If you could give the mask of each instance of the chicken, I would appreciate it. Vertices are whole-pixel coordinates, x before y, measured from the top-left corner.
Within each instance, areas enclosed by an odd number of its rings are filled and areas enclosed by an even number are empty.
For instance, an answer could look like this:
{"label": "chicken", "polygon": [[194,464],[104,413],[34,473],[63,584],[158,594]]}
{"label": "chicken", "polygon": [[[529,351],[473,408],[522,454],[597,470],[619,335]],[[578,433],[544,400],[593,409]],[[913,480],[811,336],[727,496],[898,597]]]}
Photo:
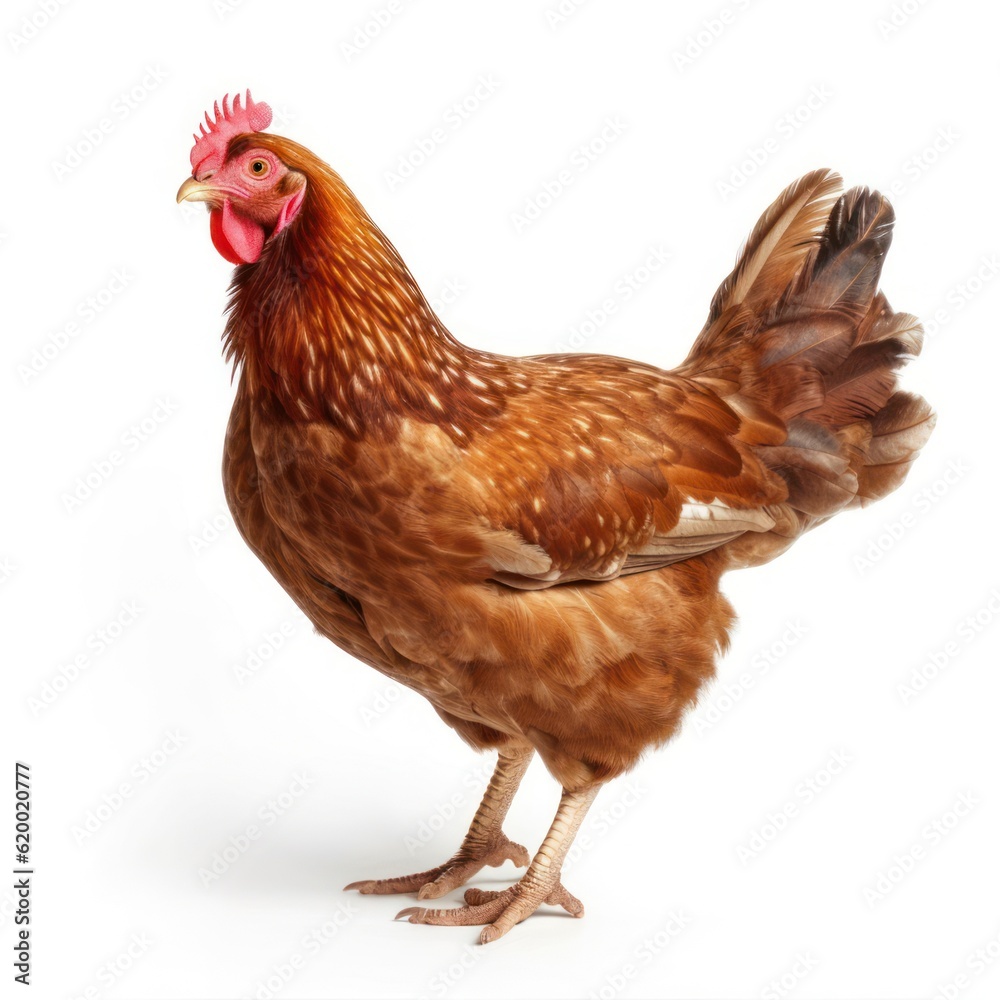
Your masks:
{"label": "chicken", "polygon": [[[893,226],[893,210],[880,194],[859,187],[842,194],[838,175],[817,169],[787,188],[759,221],[711,304],[707,320],[684,364],[672,371],[620,358],[586,354],[506,357],[465,347],[444,328],[399,256],[335,172],[299,144],[267,132],[271,111],[248,94],[206,116],[177,199],[208,203],[214,245],[236,267],[223,339],[240,378],[225,442],[223,475],[228,503],[244,540],[322,634],[349,653],[428,699],[444,721],[475,749],[498,751],[497,770],[455,856],[427,872],[348,885],[363,893],[412,893],[429,901],[460,887],[485,866],[528,865],[523,878],[501,893],[468,889],[463,907],[403,909],[412,923],[484,925],[481,941],[495,940],[546,902],[582,916],[583,905],[561,885],[561,863],[598,790],[672,736],[726,647],[735,614],[719,588],[724,571],[766,563],[831,515],[875,501],[899,486],[932,429],[933,415],[923,398],[897,390],[897,371],[922,345],[917,319],[891,310],[877,284]],[[563,790],[555,820],[534,858],[502,832],[509,805],[535,751]]]}

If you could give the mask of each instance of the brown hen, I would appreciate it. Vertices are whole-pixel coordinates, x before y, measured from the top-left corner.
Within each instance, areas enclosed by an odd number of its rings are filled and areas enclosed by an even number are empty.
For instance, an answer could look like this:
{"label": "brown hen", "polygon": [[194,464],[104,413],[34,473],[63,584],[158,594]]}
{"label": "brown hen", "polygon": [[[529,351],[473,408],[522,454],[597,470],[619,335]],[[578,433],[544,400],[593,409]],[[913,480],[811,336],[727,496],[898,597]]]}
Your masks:
{"label": "brown hen", "polygon": [[735,614],[718,588],[723,571],[770,561],[805,531],[842,510],[878,499],[899,486],[933,425],[925,400],[896,390],[896,370],[920,349],[922,331],[914,317],[892,311],[877,286],[894,219],[883,196],[857,187],[842,195],[837,174],[819,169],[791,185],[762,217],[712,303],[707,321],[684,365],[673,371],[599,354],[503,357],[463,346],[443,327],[397,253],[336,174],[304,147],[266,133],[270,112],[247,95],[244,105],[223,103],[191,152],[194,172],[177,197],[208,202],[216,248],[236,264],[224,340],[240,378],[225,445],[224,478],[228,502],[243,538],[324,636],[392,679],[424,695],[467,743],[500,754],[493,778],[458,853],[437,868],[405,877],[351,884],[364,893],[412,892],[431,900],[461,885],[486,865],[528,864],[528,854],[503,834],[504,815],[535,750],[563,789],[557,816],[522,880],[501,893],[469,890],[459,909],[404,909],[413,923],[486,924],[480,939],[492,941],[547,901],[582,916],[583,906],[560,884],[561,863],[597,790],[671,736],[725,649]]}

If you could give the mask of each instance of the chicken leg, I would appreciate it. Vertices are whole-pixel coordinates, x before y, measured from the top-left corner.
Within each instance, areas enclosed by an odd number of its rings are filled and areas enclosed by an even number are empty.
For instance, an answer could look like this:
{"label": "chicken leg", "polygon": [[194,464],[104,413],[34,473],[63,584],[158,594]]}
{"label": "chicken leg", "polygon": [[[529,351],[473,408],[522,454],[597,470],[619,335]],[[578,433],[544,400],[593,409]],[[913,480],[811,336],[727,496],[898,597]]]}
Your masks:
{"label": "chicken leg", "polygon": [[442,896],[465,883],[485,866],[500,866],[508,859],[519,867],[528,866],[529,858],[526,848],[513,842],[502,832],[502,825],[514,796],[533,755],[533,749],[501,751],[494,772],[467,834],[455,855],[439,867],[411,875],[387,879],[357,881],[346,886],[344,891],[355,889],[364,894],[387,894],[417,892],[419,899],[433,899]]}
{"label": "chicken leg", "polygon": [[472,888],[465,892],[466,906],[448,909],[430,909],[410,906],[397,914],[397,918],[408,917],[410,922],[444,925],[466,925],[487,924],[480,936],[481,943],[486,944],[499,938],[514,926],[529,916],[543,903],[561,906],[575,917],[583,917],[584,909],[582,903],[562,886],[560,878],[561,866],[588,809],[601,786],[595,785],[576,791],[563,790],[559,808],[548,834],[524,876],[509,888],[499,892],[488,892]]}

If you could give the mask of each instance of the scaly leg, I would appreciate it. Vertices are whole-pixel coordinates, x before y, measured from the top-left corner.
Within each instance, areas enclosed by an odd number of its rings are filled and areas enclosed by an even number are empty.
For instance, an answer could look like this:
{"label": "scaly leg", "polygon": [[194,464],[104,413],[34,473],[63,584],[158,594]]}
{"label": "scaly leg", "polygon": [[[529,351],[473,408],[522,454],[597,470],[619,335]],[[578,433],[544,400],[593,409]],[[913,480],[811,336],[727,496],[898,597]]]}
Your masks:
{"label": "scaly leg", "polygon": [[480,936],[481,943],[486,944],[499,938],[515,925],[533,913],[543,902],[561,906],[575,917],[583,917],[583,905],[562,886],[560,876],[562,863],[589,807],[601,786],[595,785],[583,790],[571,792],[564,789],[558,811],[547,836],[524,876],[508,889],[498,892],[486,892],[471,888],[465,892],[466,906],[449,909],[430,909],[411,907],[402,910],[396,918],[407,916],[410,922],[444,925],[468,925],[487,924]]}
{"label": "scaly leg", "polygon": [[353,881],[344,890],[356,889],[363,894],[391,894],[417,891],[420,899],[435,899],[462,885],[485,866],[499,866],[509,859],[519,868],[528,865],[529,857],[525,848],[510,841],[502,830],[502,825],[519,784],[529,764],[534,751],[530,749],[501,752],[493,775],[463,843],[453,857],[437,868],[407,876],[378,880]]}

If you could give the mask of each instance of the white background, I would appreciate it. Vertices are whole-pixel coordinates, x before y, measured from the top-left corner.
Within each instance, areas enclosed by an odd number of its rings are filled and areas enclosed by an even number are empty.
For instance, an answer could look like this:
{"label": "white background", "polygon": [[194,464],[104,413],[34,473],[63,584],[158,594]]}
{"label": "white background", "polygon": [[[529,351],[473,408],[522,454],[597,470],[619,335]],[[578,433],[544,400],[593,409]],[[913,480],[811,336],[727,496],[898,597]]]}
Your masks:
{"label": "white background", "polygon": [[[33,767],[33,979],[42,997],[939,997],[988,998],[1000,991],[1000,835],[998,630],[995,267],[998,252],[997,13],[985,3],[722,3],[585,2],[556,24],[554,0],[503,3],[406,2],[376,32],[379,3],[71,1],[46,22],[45,1],[15,2],[3,10],[2,307],[4,750]],[[230,268],[211,247],[204,211],[174,205],[196,123],[211,100],[247,86],[279,112],[274,128],[306,144],[340,171],[436,301],[448,326],[467,343],[513,354],[554,350],[609,296],[616,309],[585,347],[669,366],[684,357],[713,292],[757,216],[789,181],[820,165],[892,193],[899,221],[882,284],[893,305],[935,320],[935,333],[904,379],[941,413],[937,431],[903,489],[874,508],[836,518],[771,565],[724,581],[742,620],[715,682],[677,740],[600,795],[565,883],[588,906],[585,920],[539,914],[488,948],[473,947],[478,929],[420,927],[390,920],[411,899],[343,894],[346,882],[434,866],[458,845],[489,769],[414,695],[398,690],[312,633],[228,522],[219,478],[221,444],[232,392],[218,342]],[[535,849],[555,812],[558,788],[536,762],[507,822],[510,836]],[[574,179],[535,221],[519,231],[515,218],[566,167]],[[206,882],[198,873],[254,824],[261,833],[221,876]],[[70,511],[65,496],[116,449],[124,460]],[[670,257],[629,299],[614,290],[657,248]],[[387,178],[438,127],[446,137],[403,184]],[[625,128],[582,172],[575,166],[610,116]],[[0,889],[4,955],[11,956],[13,894]],[[5,811],[3,865],[13,864],[13,811]],[[478,877],[476,885],[506,884],[511,867]],[[918,695],[900,692],[914,674],[932,676]],[[86,137],[104,118],[111,126],[89,152]],[[375,37],[350,51],[366,21]],[[942,670],[927,664],[951,642]],[[107,288],[99,314],[86,303]]]}

